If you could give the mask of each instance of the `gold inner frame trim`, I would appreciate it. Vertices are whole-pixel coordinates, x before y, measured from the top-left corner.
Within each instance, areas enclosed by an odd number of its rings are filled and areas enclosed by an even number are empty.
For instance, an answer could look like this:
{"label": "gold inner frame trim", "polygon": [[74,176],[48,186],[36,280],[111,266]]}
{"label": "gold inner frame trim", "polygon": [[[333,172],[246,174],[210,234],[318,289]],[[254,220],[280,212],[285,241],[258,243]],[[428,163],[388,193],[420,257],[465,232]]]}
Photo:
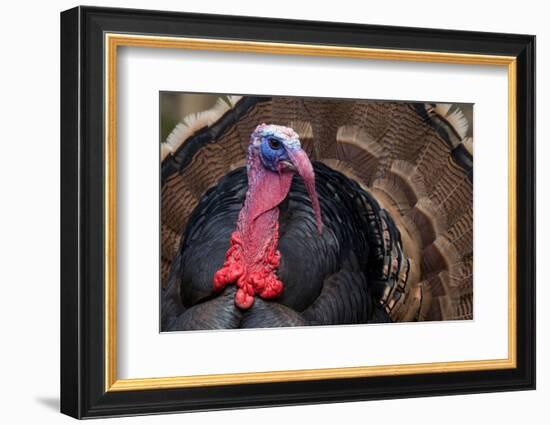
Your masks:
{"label": "gold inner frame trim", "polygon": [[[403,375],[423,373],[439,373],[504,369],[515,368],[517,364],[516,349],[517,314],[516,285],[517,234],[516,223],[517,219],[516,136],[516,57],[505,56],[367,48],[227,40],[171,37],[106,33],[104,38],[105,54],[105,128],[104,132],[105,154],[105,314],[105,368],[104,373],[105,391],[126,391],[279,382]],[[504,359],[444,362],[316,369],[163,377],[118,379],[116,368],[117,359],[116,290],[116,210],[116,149],[117,50],[119,46],[134,47],[162,48],[271,54],[313,56],[398,61],[503,66],[507,68],[508,78],[508,357]]]}

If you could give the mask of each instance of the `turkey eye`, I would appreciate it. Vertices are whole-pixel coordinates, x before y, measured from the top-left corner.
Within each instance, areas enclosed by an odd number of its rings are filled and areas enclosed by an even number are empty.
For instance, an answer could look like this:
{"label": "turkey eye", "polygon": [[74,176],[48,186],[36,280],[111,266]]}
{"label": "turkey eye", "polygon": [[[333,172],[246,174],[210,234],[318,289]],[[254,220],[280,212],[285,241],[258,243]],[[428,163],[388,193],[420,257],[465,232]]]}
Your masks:
{"label": "turkey eye", "polygon": [[278,140],[273,138],[269,138],[271,139],[268,139],[268,143],[271,149],[276,150],[278,150],[281,146],[281,142]]}

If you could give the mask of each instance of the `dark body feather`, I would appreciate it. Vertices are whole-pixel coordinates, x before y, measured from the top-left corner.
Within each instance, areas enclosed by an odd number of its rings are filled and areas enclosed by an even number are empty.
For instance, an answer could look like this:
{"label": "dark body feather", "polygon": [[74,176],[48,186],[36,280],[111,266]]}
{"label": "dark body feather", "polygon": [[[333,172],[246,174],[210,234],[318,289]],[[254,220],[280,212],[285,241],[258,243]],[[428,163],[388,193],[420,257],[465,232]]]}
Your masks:
{"label": "dark body feather", "polygon": [[[318,234],[314,216],[307,192],[300,178],[295,176],[288,196],[281,206],[279,220],[281,263],[277,274],[284,284],[284,292],[278,299],[271,301],[257,299],[250,311],[242,312],[233,304],[233,298],[227,295],[235,290],[230,286],[221,295],[213,292],[213,275],[222,265],[247,189],[246,169],[241,167],[223,177],[218,184],[206,192],[190,217],[166,287],[163,291],[163,329],[167,330],[345,324],[391,321],[376,301],[377,295],[375,283],[380,277],[384,256],[382,239],[382,211],[376,201],[354,181],[317,161],[314,166],[324,226],[322,234]],[[395,244],[401,243],[396,233]]]}

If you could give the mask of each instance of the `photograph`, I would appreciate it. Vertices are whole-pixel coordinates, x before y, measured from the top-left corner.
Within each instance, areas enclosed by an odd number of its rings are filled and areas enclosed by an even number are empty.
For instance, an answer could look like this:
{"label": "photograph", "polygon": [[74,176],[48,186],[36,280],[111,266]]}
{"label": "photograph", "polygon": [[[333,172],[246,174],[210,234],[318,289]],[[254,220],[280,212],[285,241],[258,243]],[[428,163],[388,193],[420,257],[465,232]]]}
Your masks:
{"label": "photograph", "polygon": [[171,92],[159,92],[160,146],[160,283],[160,324],[162,332],[176,331],[370,324],[409,322],[474,320],[473,243],[473,104],[438,101],[401,101]]}

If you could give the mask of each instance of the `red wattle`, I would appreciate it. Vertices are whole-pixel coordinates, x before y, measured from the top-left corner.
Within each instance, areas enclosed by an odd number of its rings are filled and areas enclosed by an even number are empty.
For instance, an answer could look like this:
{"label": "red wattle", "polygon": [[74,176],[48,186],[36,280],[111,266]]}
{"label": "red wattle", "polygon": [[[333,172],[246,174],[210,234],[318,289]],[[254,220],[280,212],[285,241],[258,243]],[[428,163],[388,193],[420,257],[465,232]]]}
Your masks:
{"label": "red wattle", "polygon": [[283,290],[283,285],[276,275],[276,271],[280,263],[280,252],[276,249],[278,241],[278,223],[275,221],[275,228],[266,251],[259,261],[247,265],[243,254],[245,250],[242,244],[242,240],[237,230],[233,233],[223,267],[216,272],[214,278],[214,287],[215,291],[220,291],[224,289],[226,285],[235,283],[239,287],[235,296],[235,302],[238,307],[242,309],[248,309],[254,304],[254,296],[257,295],[265,299],[277,298]]}
{"label": "red wattle", "polygon": [[252,156],[250,160],[250,165],[248,174],[249,186],[244,205],[239,214],[237,228],[232,235],[223,266],[215,273],[213,285],[215,291],[221,291],[229,284],[236,284],[238,288],[235,298],[236,305],[243,310],[252,307],[256,295],[266,299],[276,298],[283,292],[283,284],[278,278],[276,273],[280,263],[280,253],[277,248],[279,235],[279,211],[278,206],[286,197],[289,191],[292,180],[292,172],[277,173],[265,169],[261,164],[259,158]]}
{"label": "red wattle", "polygon": [[[285,168],[275,172],[263,166],[256,146],[252,144],[249,148],[248,167],[248,189],[243,207],[238,215],[237,228],[232,235],[223,266],[215,273],[213,285],[215,291],[221,291],[229,284],[236,284],[238,288],[235,297],[235,304],[243,310],[252,307],[256,295],[266,299],[278,297],[283,291],[283,284],[278,278],[276,273],[280,263],[280,253],[277,248],[279,235],[279,205],[287,196],[291,185],[293,173]],[[315,181],[313,168],[306,153],[300,149],[293,148],[286,151],[303,180],[312,202],[319,232],[323,231],[319,204],[315,188]]]}

